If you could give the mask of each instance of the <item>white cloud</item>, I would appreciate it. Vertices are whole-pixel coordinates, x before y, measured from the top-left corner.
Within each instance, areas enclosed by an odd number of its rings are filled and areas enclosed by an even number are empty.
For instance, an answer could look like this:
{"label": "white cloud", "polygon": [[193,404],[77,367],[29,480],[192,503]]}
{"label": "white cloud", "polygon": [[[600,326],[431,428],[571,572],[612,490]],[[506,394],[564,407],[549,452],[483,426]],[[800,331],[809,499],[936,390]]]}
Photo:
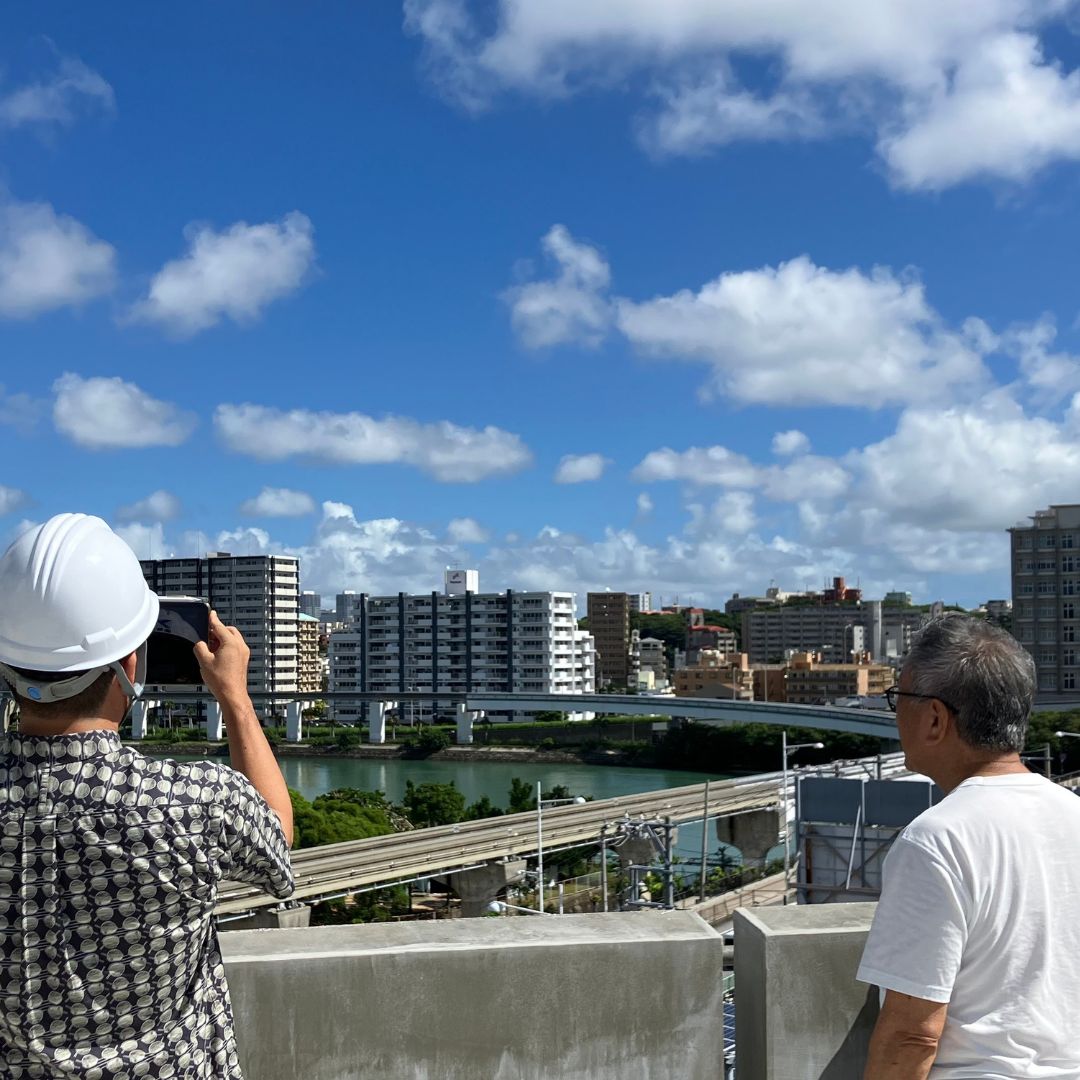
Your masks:
{"label": "white cloud", "polygon": [[172,404],[154,398],[134,384],[115,377],[84,377],[67,372],[54,382],[53,420],[56,429],[81,446],[91,449],[126,448],[179,445],[187,439],[197,424],[196,417]]}
{"label": "white cloud", "polygon": [[648,516],[654,511],[654,504],[650,495],[646,492],[640,492],[637,497],[636,502],[637,512],[639,516],[643,518]]}
{"label": "white cloud", "polygon": [[525,345],[532,349],[574,342],[594,347],[602,341],[610,320],[610,306],[604,295],[610,283],[609,267],[597,249],[574,239],[565,226],[557,224],[552,227],[542,240],[544,251],[559,269],[553,280],[533,282],[511,288],[503,295],[511,308],[511,318],[514,328]]}
{"label": "white cloud", "polygon": [[1022,376],[1037,402],[1056,402],[1080,389],[1080,357],[1068,353],[1051,351],[1057,332],[1053,318],[1047,315],[1032,323],[1012,327],[1001,338],[1002,350],[1018,360]]}
{"label": "white cloud", "polygon": [[451,519],[447,527],[447,537],[452,543],[459,544],[469,543],[473,544],[486,542],[490,537],[489,532],[473,519],[468,517]]}
{"label": "white cloud", "polygon": [[240,508],[241,512],[247,515],[263,517],[290,517],[301,516],[315,512],[316,506],[311,496],[304,492],[281,488],[264,487],[258,496],[244,501]]}
{"label": "white cloud", "polygon": [[920,103],[910,105],[902,123],[882,137],[879,148],[898,184],[905,187],[939,189],[984,176],[1022,182],[1054,160],[1080,158],[1080,71],[1064,72],[1060,64],[1046,62],[1037,38],[1027,33],[1008,33],[987,40],[962,58],[954,75]]}
{"label": "white cloud", "polygon": [[33,430],[46,407],[46,402],[21,392],[11,393],[0,383],[0,424],[8,425],[25,434]]}
{"label": "white cloud", "polygon": [[130,320],[157,323],[177,336],[187,337],[214,326],[226,317],[241,325],[258,319],[267,305],[299,288],[311,269],[315,254],[312,223],[304,214],[293,211],[278,222],[250,225],[241,221],[218,233],[208,225],[190,226],[186,232],[189,246],[184,257],[167,263],[152,279],[148,295],[131,309]]}
{"label": "white cloud", "polygon": [[633,471],[633,478],[641,482],[664,481],[685,481],[699,485],[719,485],[742,488],[755,486],[759,481],[759,469],[746,457],[721,446],[693,448],[680,452],[667,447],[649,452]]}
{"label": "white cloud", "polygon": [[80,111],[96,109],[111,112],[115,104],[113,89],[104,78],[77,59],[70,57],[59,57],[56,71],[40,80],[0,94],[0,128],[12,129],[32,125],[52,125],[63,126],[73,123]]}
{"label": "white cloud", "polygon": [[808,437],[801,431],[794,429],[776,433],[772,441],[772,451],[778,456],[790,456],[796,454],[804,453],[809,450],[810,443]]}
{"label": "white cloud", "polygon": [[[837,131],[866,131],[900,185],[933,188],[985,176],[1021,181],[1051,161],[1079,157],[1076,73],[1044,59],[1038,35],[1069,11],[1067,0],[983,0],[979,3],[943,4],[934,0],[828,0],[812,5],[785,0],[760,0],[753,4],[717,4],[712,0],[636,0],[616,5],[608,0],[497,0],[490,5],[460,0],[405,0],[406,29],[422,39],[429,72],[447,96],[472,110],[484,109],[505,91],[554,100],[599,87],[633,93],[640,86],[660,105],[637,124],[644,144],[656,152],[696,154],[739,139],[819,137]],[[747,60],[767,88],[743,85],[733,74]]]}
{"label": "white cloud", "polygon": [[181,501],[169,491],[157,490],[145,498],[132,504],[121,507],[117,510],[116,519],[122,522],[165,522],[178,517],[181,511]]}
{"label": "white cloud", "polygon": [[444,482],[475,482],[489,477],[514,473],[531,464],[532,455],[519,436],[491,426],[479,429],[458,426],[447,421],[424,424],[410,418],[390,417],[378,420],[364,414],[319,412],[297,409],[289,411],[250,404],[222,404],[215,411],[214,422],[219,437],[231,450],[269,462],[297,456],[339,465],[357,465],[398,463],[412,465]]}
{"label": "white cloud", "polygon": [[108,293],[114,286],[116,254],[111,245],[98,239],[83,225],[67,215],[57,214],[51,205],[0,200],[0,316],[10,318],[28,318],[56,308],[80,305]]}
{"label": "white cloud", "polygon": [[555,482],[561,484],[571,484],[594,481],[600,479],[606,467],[612,462],[600,453],[588,453],[581,455],[575,455],[569,454],[562,457],[560,461],[554,477]]}
{"label": "white cloud", "polygon": [[220,531],[217,537],[217,548],[235,555],[248,555],[271,554],[278,550],[278,545],[274,543],[266,530],[256,527],[244,527],[233,530]]}
{"label": "white cloud", "polygon": [[646,302],[618,301],[618,326],[631,342],[653,355],[705,362],[712,368],[711,387],[739,401],[768,404],[877,406],[950,397],[955,388],[981,385],[987,378],[980,351],[982,324],[974,319],[959,332],[948,328],[927,301],[920,281],[895,276],[889,269],[833,271],[816,265],[803,255],[776,267],[722,274],[695,293],[687,290]]}
{"label": "white cloud", "polygon": [[818,105],[806,90],[794,89],[779,90],[771,95],[760,96],[737,86],[727,65],[719,62],[717,69],[701,80],[687,81],[659,88],[660,109],[640,125],[639,137],[644,146],[656,154],[698,154],[738,140],[764,141],[820,137],[827,133],[827,127]]}
{"label": "white cloud", "polygon": [[136,522],[119,525],[114,530],[128,545],[139,559],[157,559],[174,557],[177,553],[176,549],[170,545],[165,536],[163,524],[159,521],[151,524]]}
{"label": "white cloud", "polygon": [[6,515],[22,508],[29,502],[26,493],[16,488],[0,485],[0,515]]}
{"label": "white cloud", "polygon": [[690,504],[691,520],[688,532],[709,535],[719,532],[735,535],[743,535],[749,533],[757,523],[757,519],[754,508],[754,497],[751,493],[743,491],[733,491],[722,494],[707,509],[699,504]]}

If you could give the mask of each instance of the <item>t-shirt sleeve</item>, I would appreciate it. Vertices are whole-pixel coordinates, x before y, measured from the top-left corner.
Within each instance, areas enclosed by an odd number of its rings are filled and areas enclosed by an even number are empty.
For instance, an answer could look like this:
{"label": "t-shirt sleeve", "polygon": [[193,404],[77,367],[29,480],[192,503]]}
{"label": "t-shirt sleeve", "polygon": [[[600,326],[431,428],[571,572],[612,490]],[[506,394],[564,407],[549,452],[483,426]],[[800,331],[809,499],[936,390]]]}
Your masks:
{"label": "t-shirt sleeve", "polygon": [[279,818],[246,777],[230,768],[221,768],[221,786],[222,826],[219,869],[221,878],[258,885],[274,896],[284,899],[292,893],[294,884],[288,844]]}
{"label": "t-shirt sleeve", "polygon": [[968,934],[970,902],[958,875],[935,853],[902,835],[893,844],[885,862],[882,893],[856,977],[860,981],[933,1002],[949,1003]]}

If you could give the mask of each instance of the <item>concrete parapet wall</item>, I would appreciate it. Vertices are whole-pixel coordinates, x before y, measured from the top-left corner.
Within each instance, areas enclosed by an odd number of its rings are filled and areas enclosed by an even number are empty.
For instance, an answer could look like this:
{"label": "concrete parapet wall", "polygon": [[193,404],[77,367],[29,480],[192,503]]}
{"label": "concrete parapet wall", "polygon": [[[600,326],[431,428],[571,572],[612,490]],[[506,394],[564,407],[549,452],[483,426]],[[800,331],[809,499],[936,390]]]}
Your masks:
{"label": "concrete parapet wall", "polygon": [[385,1080],[714,1080],[723,1059],[722,938],[697,916],[685,911],[549,917],[521,917],[234,932],[221,938],[235,1014],[240,1057],[245,1075],[260,1080]]}
{"label": "concrete parapet wall", "polygon": [[876,906],[872,902],[745,909],[734,912],[737,1080],[854,1080],[862,1076],[869,1040],[878,1010],[878,990],[855,981],[855,975]]}

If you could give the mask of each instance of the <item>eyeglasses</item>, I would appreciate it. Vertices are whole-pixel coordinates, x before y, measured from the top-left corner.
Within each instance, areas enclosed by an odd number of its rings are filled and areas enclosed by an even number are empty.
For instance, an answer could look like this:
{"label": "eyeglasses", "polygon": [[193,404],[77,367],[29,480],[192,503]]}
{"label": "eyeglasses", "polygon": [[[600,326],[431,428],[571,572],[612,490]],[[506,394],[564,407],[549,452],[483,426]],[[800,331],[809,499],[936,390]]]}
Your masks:
{"label": "eyeglasses", "polygon": [[898,698],[904,696],[927,700],[936,700],[941,702],[952,714],[960,711],[939,696],[902,691],[897,684],[886,689],[884,696],[891,711],[895,712],[897,708]]}

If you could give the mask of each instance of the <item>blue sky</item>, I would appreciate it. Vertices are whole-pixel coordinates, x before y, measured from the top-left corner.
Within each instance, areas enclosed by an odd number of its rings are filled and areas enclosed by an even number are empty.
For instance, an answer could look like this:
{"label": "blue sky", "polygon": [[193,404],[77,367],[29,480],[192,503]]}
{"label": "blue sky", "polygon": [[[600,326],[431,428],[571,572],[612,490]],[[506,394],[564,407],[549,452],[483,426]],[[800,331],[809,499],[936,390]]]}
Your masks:
{"label": "blue sky", "polygon": [[445,565],[480,566],[482,588],[651,589],[658,598],[719,604],[732,593],[815,586],[838,573],[875,595],[892,588],[968,604],[1009,594],[1006,527],[1049,503],[1080,501],[1080,289],[1076,272],[1080,167],[1080,25],[1072,5],[1054,0],[987,0],[981,5],[823,0],[812,19],[793,0],[763,0],[743,13],[705,1],[410,0],[383,4],[327,3],[301,15],[294,5],[9,5],[0,15],[0,526],[7,537],[57,511],[78,509],[107,517],[142,556],[216,549],[299,553],[305,588],[386,591],[437,588]]}

